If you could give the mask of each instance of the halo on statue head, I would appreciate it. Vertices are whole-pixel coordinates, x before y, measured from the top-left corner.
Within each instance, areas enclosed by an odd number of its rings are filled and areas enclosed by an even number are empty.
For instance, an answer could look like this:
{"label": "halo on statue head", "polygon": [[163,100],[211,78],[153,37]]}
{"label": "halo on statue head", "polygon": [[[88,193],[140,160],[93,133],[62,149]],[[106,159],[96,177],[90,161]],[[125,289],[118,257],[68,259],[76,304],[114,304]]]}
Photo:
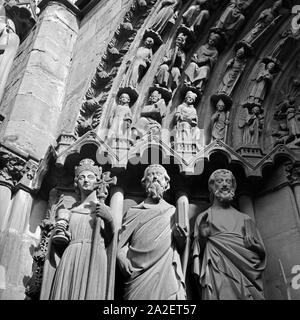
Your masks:
{"label": "halo on statue head", "polygon": [[223,101],[225,105],[225,109],[226,111],[230,110],[231,106],[232,106],[233,102],[231,97],[225,93],[220,92],[220,93],[213,94],[211,97],[211,101],[215,108],[217,104],[221,99]]}
{"label": "halo on statue head", "polygon": [[136,101],[138,97],[138,93],[134,88],[130,87],[123,87],[119,89],[117,94],[116,97],[117,103],[121,95],[125,93],[129,95],[130,99],[129,105],[132,106]]}
{"label": "halo on statue head", "polygon": [[153,93],[151,92],[157,91],[161,94],[163,99],[165,100],[166,104],[171,100],[172,96],[172,91],[169,89],[162,87],[158,85],[156,85],[151,87],[150,86],[149,92],[149,96]]}

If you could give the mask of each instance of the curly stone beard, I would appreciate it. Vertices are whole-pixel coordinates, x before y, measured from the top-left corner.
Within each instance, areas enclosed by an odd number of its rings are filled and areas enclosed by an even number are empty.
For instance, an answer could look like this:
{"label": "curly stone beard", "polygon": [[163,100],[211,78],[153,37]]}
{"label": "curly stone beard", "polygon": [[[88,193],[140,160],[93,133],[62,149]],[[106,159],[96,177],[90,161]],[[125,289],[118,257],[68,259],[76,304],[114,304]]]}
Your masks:
{"label": "curly stone beard", "polygon": [[165,190],[164,186],[162,184],[159,180],[153,181],[146,180],[146,190],[148,197],[153,199],[156,202],[163,198],[163,194]]}
{"label": "curly stone beard", "polygon": [[218,189],[217,188],[214,192],[214,195],[221,203],[228,204],[232,201],[235,195],[234,189],[231,188],[230,190],[225,190],[225,191]]}

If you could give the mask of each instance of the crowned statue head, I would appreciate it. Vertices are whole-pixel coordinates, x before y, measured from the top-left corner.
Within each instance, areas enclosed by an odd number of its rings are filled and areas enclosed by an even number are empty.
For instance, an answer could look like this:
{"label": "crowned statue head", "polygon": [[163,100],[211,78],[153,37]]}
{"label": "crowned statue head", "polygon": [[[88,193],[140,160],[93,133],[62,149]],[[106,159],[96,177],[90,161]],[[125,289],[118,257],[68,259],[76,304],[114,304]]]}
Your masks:
{"label": "crowned statue head", "polygon": [[97,184],[100,180],[102,172],[102,171],[101,167],[97,166],[92,159],[87,158],[80,161],[78,166],[75,167],[75,174],[74,185],[75,189],[79,191],[81,198],[82,201],[90,194],[96,189]]}
{"label": "crowned statue head", "polygon": [[211,174],[211,175],[208,182],[209,190],[210,191],[212,196],[213,196],[213,202],[215,203],[217,202],[222,205],[227,206],[231,203],[234,197],[236,188],[236,180],[234,176],[231,171],[224,169],[219,169],[215,171]]}
{"label": "crowned statue head", "polygon": [[154,165],[150,165],[144,170],[144,175],[141,182],[145,189],[147,194],[148,199],[152,200],[153,202],[158,203],[163,197],[164,192],[168,190],[170,186],[169,184],[170,180],[170,178],[167,173],[166,169],[161,165],[157,164],[152,164]]}

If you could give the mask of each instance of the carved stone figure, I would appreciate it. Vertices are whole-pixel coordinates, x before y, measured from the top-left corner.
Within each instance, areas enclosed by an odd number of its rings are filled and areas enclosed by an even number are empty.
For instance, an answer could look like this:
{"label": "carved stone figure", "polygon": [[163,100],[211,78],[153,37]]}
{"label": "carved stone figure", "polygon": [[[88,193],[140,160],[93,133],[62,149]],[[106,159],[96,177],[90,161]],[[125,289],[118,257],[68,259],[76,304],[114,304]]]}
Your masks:
{"label": "carved stone figure", "polygon": [[150,28],[151,29],[159,34],[161,34],[164,30],[166,28],[167,24],[170,19],[174,18],[174,14],[175,14],[177,9],[181,7],[182,1],[180,0],[163,0],[161,4],[161,7],[159,11],[155,17],[155,19],[153,23]]}
{"label": "carved stone figure", "polygon": [[217,44],[221,37],[216,33],[211,33],[209,37],[208,42],[200,47],[196,54],[192,57],[191,62],[186,69],[184,73],[186,77],[185,82],[186,86],[193,86],[197,88],[201,91],[203,91],[204,85],[209,78],[211,70],[216,62],[218,58],[218,52],[216,48]]}
{"label": "carved stone figure", "polygon": [[200,140],[200,130],[197,126],[198,120],[197,112],[194,106],[195,101],[198,96],[193,92],[189,90],[186,94],[184,102],[177,107],[175,113],[174,117],[175,127],[175,141],[178,143],[184,143],[188,144],[195,143]]}
{"label": "carved stone figure", "polygon": [[233,199],[236,188],[236,181],[231,171],[223,169],[219,169],[212,173],[208,181],[209,189],[213,198],[213,205],[198,216],[195,223],[193,247],[192,249],[193,271],[197,281],[201,294],[201,298],[205,300],[264,300],[262,281],[262,273],[266,266],[266,255],[263,243],[259,233],[253,221],[248,215],[238,211],[230,204]]}
{"label": "carved stone figure", "polygon": [[263,126],[263,121],[264,117],[261,114],[261,110],[258,106],[254,106],[251,112],[249,113],[247,108],[245,108],[245,112],[241,120],[240,119],[239,127],[244,129],[243,130],[243,137],[242,139],[243,145],[251,145],[255,146],[259,145],[259,140],[260,136]]}
{"label": "carved stone figure", "polygon": [[262,11],[254,26],[245,36],[241,41],[251,46],[253,45],[253,43],[257,41],[268,29],[276,24],[280,12],[279,12],[282,6],[282,0],[280,0],[275,2],[271,8],[268,8]]}
{"label": "carved stone figure", "polygon": [[114,107],[112,114],[109,120],[109,124],[108,139],[116,138],[120,139],[121,138],[128,138],[129,133],[129,129],[131,125],[132,121],[132,113],[130,107],[130,98],[129,94],[125,93],[122,93],[119,98],[117,103]]}
{"label": "carved stone figure", "polygon": [[[80,201],[76,203],[70,210],[66,209],[62,206],[58,207],[55,231],[50,240],[47,259],[45,263],[43,281],[41,293],[41,299],[60,300],[83,300],[85,299],[94,300],[112,299],[113,295],[111,288],[114,280],[114,263],[111,259],[114,249],[112,243],[114,232],[114,225],[110,208],[98,200],[95,189],[101,178],[101,168],[95,165],[91,159],[83,159],[75,169],[75,175],[74,184],[80,195]],[[54,236],[63,233],[70,239],[62,255],[61,242],[54,242]],[[98,236],[95,233],[96,219],[100,219],[100,228]],[[93,260],[90,256],[94,253]]]}
{"label": "carved stone figure", "polygon": [[289,134],[292,139],[295,139],[300,138],[300,106],[296,106],[296,99],[292,96],[282,102],[278,105],[279,113],[277,114],[286,118],[287,123],[287,127],[289,131]]}
{"label": "carved stone figure", "polygon": [[286,123],[280,123],[278,129],[273,131],[272,134],[273,137],[275,138],[274,145],[275,146],[279,144],[284,144],[288,143],[288,141],[290,137],[289,130]]}
{"label": "carved stone figure", "polygon": [[227,39],[227,40],[233,36],[240,28],[243,24],[245,20],[245,16],[243,14],[243,10],[249,6],[249,1],[241,0],[231,0],[230,3],[225,10],[218,21],[217,22],[214,28],[221,30],[224,34]]}
{"label": "carved stone figure", "polygon": [[227,66],[224,77],[223,77],[222,81],[219,86],[218,91],[218,93],[224,93],[228,95],[228,96],[232,93],[233,89],[244,69],[247,61],[247,57],[246,57],[244,48],[240,47],[237,51],[235,57],[229,60],[226,66]]}
{"label": "carved stone figure", "polygon": [[166,104],[161,94],[158,90],[154,90],[150,95],[148,100],[148,104],[143,107],[141,111],[140,117],[135,126],[138,132],[137,135],[141,136],[147,132],[150,131],[158,132],[161,127],[162,121],[166,114]]}
{"label": "carved stone figure", "polygon": [[186,55],[183,49],[186,43],[187,36],[180,32],[175,41],[175,47],[170,49],[163,58],[163,62],[158,71],[155,78],[155,82],[162,87],[165,87],[174,90],[179,84],[179,79],[181,75],[181,72],[183,68],[185,63]]}
{"label": "carved stone figure", "polygon": [[252,80],[253,83],[247,99],[246,104],[253,105],[261,106],[262,105],[265,98],[268,90],[274,78],[274,74],[276,73],[276,65],[273,61],[269,61],[265,63],[261,63],[260,66],[258,73],[255,79]]}
{"label": "carved stone figure", "polygon": [[12,20],[6,17],[6,13],[5,10],[4,5],[0,4],[0,101],[1,101],[8,76],[14,59],[18,49],[20,40],[16,33],[15,26]]}
{"label": "carved stone figure", "polygon": [[209,11],[207,7],[208,0],[194,0],[194,4],[190,5],[188,9],[186,10],[182,16],[183,21],[184,25],[185,25],[193,31],[201,26],[204,22],[208,20],[210,16]]}
{"label": "carved stone figure", "polygon": [[137,88],[137,86],[140,80],[141,76],[149,66],[151,64],[151,60],[153,55],[152,46],[153,48],[154,40],[150,37],[146,37],[145,41],[144,39],[144,44],[140,47],[138,49],[135,56],[130,62],[131,63],[128,70],[126,75],[126,79],[123,85],[123,87],[127,87]]}
{"label": "carved stone figure", "polygon": [[228,116],[226,111],[225,108],[225,104],[224,102],[221,98],[217,103],[216,108],[216,112],[212,115],[211,119],[212,129],[212,140],[224,140],[227,125],[229,124]]}
{"label": "carved stone figure", "polygon": [[182,244],[175,230],[185,232],[180,228],[175,226],[175,207],[163,200],[163,194],[169,187],[169,183],[170,179],[165,169],[160,165],[151,165],[146,168],[142,182],[147,194],[147,198],[140,204],[132,207],[128,210],[124,218],[119,240],[117,259],[120,268],[126,278],[124,293],[124,300],[167,300],[186,299],[185,287],[180,257],[178,251]]}

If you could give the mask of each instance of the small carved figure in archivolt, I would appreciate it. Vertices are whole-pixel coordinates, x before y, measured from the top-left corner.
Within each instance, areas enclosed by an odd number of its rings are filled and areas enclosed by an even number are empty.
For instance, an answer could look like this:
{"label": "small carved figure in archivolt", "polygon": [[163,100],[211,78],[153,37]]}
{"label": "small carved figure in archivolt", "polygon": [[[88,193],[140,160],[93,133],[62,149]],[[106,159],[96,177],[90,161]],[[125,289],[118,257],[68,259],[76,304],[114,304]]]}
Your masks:
{"label": "small carved figure in archivolt", "polygon": [[184,72],[185,74],[185,85],[195,87],[201,92],[203,91],[205,83],[208,81],[211,71],[218,58],[218,51],[216,47],[220,39],[220,35],[216,33],[211,33],[209,37],[208,42],[200,47],[196,54],[193,55],[191,62],[188,66]]}
{"label": "small carved figure in archivolt", "polygon": [[225,10],[219,19],[214,27],[216,29],[220,30],[224,35],[227,40],[228,40],[236,34],[243,24],[245,20],[245,15],[244,17],[243,11],[254,1],[252,0],[231,0],[230,3]]}
{"label": "small carved figure in archivolt", "polygon": [[136,135],[140,137],[150,131],[153,133],[157,133],[161,129],[162,121],[166,114],[166,110],[167,110],[165,101],[162,97],[162,95],[159,91],[155,89],[150,95],[148,100],[148,104],[143,107],[141,111],[139,119],[135,125],[133,126],[136,131]]}
{"label": "small carved figure in archivolt", "polygon": [[137,86],[142,76],[149,67],[150,66],[153,54],[152,48],[154,44],[154,40],[150,37],[146,37],[142,46],[138,48],[138,49],[134,58],[129,61],[130,65],[126,74],[126,79],[124,83],[121,85],[124,87],[128,87],[137,88]]}
{"label": "small carved figure in archivolt", "polygon": [[184,25],[191,29],[191,31],[196,31],[205,22],[209,19],[210,15],[207,4],[209,0],[195,0],[193,4],[189,6],[189,7],[184,13],[182,16],[183,22]]}
{"label": "small carved figure in archivolt", "polygon": [[247,57],[245,53],[245,49],[241,46],[237,51],[234,57],[227,62],[226,67],[225,74],[220,84],[218,89],[218,93],[224,93],[228,95],[228,96],[232,94],[233,89],[237,82],[240,76],[245,68],[247,60]]}
{"label": "small carved figure in archivolt", "polygon": [[267,58],[261,63],[260,63],[257,75],[253,80],[252,78],[252,84],[247,100],[245,104],[254,106],[254,105],[258,106],[262,106],[264,100],[275,76],[279,69],[279,63],[271,59]]}
{"label": "small carved figure in archivolt", "polygon": [[276,24],[280,17],[280,10],[282,7],[282,0],[280,0],[275,2],[271,8],[268,8],[262,11],[257,20],[254,27],[247,33],[241,41],[242,42],[250,46],[251,46],[260,38],[272,27]]}
{"label": "small carved figure in archivolt", "polygon": [[226,110],[226,106],[223,100],[222,99],[218,100],[218,101],[216,105],[216,110],[214,114],[213,114],[211,118],[212,136],[212,140],[224,140],[227,126],[228,126],[229,122],[229,111]]}
{"label": "small carved figure in archivolt", "polygon": [[111,117],[109,118],[108,129],[109,127],[108,135],[108,139],[114,139],[112,138],[123,139],[129,139],[129,129],[131,125],[132,121],[132,113],[130,107],[130,103],[131,99],[128,93],[122,92],[119,97],[117,104],[114,105]]}
{"label": "small carved figure in archivolt", "polygon": [[263,127],[264,122],[264,118],[262,114],[262,110],[257,106],[254,106],[250,112],[249,113],[248,108],[244,107],[244,112],[242,112],[241,118],[239,122],[239,127],[244,130],[243,131],[242,142],[244,146],[258,146],[260,137]]}
{"label": "small carved figure in archivolt", "polygon": [[177,10],[181,7],[182,3],[182,0],[162,0],[160,9],[158,12],[155,16],[155,18],[150,28],[151,29],[159,34],[161,34],[164,30],[171,19],[174,19],[174,14],[176,18],[176,16]]}
{"label": "small carved figure in archivolt", "polygon": [[174,115],[175,143],[180,144],[195,144],[200,140],[201,134],[200,130],[197,125],[198,125],[198,120],[197,111],[194,106],[197,96],[197,94],[191,91],[188,91],[185,96],[184,102],[177,107]]}
{"label": "small carved figure in archivolt", "polygon": [[175,43],[175,47],[170,49],[163,58],[163,62],[159,68],[155,78],[155,83],[162,87],[168,88],[173,90],[179,85],[179,81],[181,74],[181,72],[184,66],[186,58],[186,55],[184,51],[185,44],[188,36],[182,33],[178,33],[180,34],[176,38]]}

